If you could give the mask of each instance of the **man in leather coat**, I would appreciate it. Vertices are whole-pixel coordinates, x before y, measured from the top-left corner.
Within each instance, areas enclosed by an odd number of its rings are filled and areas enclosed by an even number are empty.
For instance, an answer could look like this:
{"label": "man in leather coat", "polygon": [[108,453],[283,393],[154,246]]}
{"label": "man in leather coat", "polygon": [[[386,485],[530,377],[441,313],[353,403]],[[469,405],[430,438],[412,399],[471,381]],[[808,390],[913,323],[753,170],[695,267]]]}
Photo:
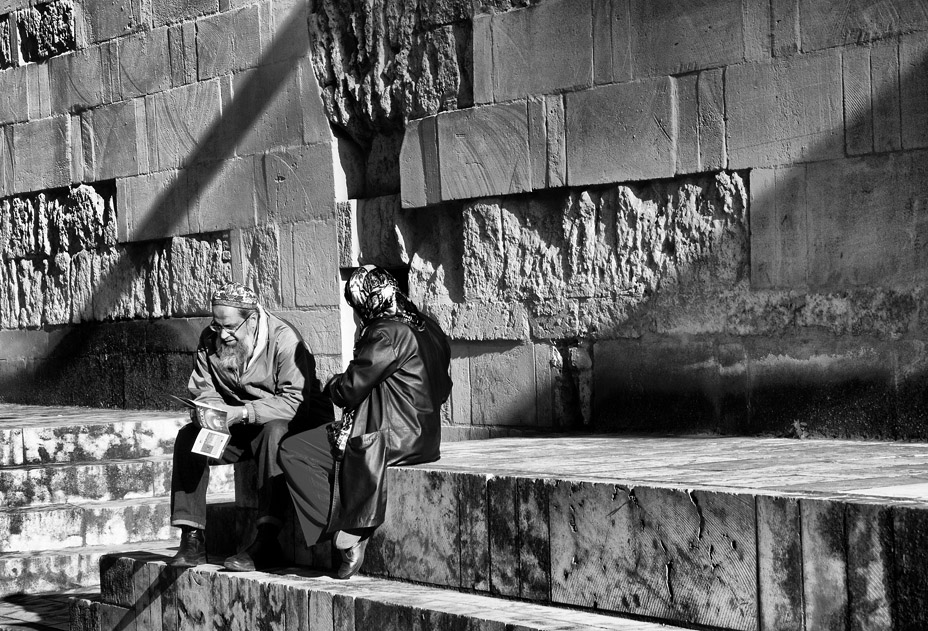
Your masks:
{"label": "man in leather coat", "polygon": [[[281,444],[280,459],[308,545],[320,540],[328,533],[334,533],[334,543],[343,557],[337,576],[347,578],[360,570],[369,536],[384,520],[386,501],[386,466],[432,462],[440,458],[440,408],[451,393],[449,340],[434,321],[423,314],[399,291],[395,280],[387,271],[369,265],[357,269],[348,280],[344,294],[362,326],[354,348],[354,358],[344,372],[331,378],[324,389],[335,404],[346,410],[343,420],[328,427],[326,433],[316,430],[287,438]],[[332,493],[322,491],[324,481],[330,480],[337,461]]]}

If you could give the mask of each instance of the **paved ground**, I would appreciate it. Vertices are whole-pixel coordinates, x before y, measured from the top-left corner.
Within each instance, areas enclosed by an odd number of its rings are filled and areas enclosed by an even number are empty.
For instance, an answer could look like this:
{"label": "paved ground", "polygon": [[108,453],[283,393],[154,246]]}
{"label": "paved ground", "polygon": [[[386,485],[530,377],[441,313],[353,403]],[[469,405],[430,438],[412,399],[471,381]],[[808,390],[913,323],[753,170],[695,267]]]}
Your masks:
{"label": "paved ground", "polygon": [[92,593],[87,587],[82,589],[58,594],[50,594],[32,595],[18,594],[10,595],[0,598],[0,631],[26,630],[47,631],[67,631],[69,626],[68,599],[73,596],[91,597]]}

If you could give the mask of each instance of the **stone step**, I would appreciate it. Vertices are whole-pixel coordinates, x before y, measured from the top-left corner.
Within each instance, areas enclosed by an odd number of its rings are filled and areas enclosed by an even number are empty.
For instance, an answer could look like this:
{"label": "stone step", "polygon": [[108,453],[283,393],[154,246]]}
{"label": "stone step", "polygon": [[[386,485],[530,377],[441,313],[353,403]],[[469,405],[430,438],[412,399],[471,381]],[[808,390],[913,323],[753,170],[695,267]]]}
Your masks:
{"label": "stone step", "polygon": [[[0,468],[0,506],[8,508],[77,503],[83,501],[99,501],[164,497],[169,496],[172,465],[170,456],[154,456],[145,458],[85,463],[57,463]],[[209,491],[216,494],[234,493],[234,470],[232,465],[212,467]]]}
{"label": "stone step", "polygon": [[2,404],[0,408],[0,467],[55,463],[101,462],[116,459],[130,459],[171,454],[177,430],[190,420],[184,412],[168,412],[109,410],[71,407],[53,408],[49,407]]}
{"label": "stone step", "polygon": [[343,582],[322,573],[293,568],[264,573],[230,573],[217,566],[202,566],[181,572],[169,569],[156,554],[121,556],[110,555],[101,560],[101,601],[95,603],[85,599],[71,601],[71,631],[110,631],[128,628],[144,631],[156,629],[301,629],[339,631],[365,631],[373,629],[388,631],[465,629],[469,631],[548,630],[577,631],[581,630],[650,631],[674,628],[652,622],[628,619],[596,612],[547,606],[378,578],[358,576]]}
{"label": "stone step", "polygon": [[445,444],[440,462],[388,471],[389,500],[386,523],[372,537],[363,571],[367,574],[562,606],[582,607],[665,620],[670,623],[742,630],[799,628],[844,629],[832,621],[848,621],[849,628],[928,629],[928,445],[847,441],[690,437],[559,436]]}
{"label": "stone step", "polygon": [[[146,541],[169,540],[177,536],[170,525],[170,504],[167,497],[114,500],[99,502],[89,501],[24,508],[0,509],[0,553],[25,553],[33,551],[58,550],[88,546],[111,545]],[[211,494],[210,502],[232,505],[234,496]],[[229,519],[235,524],[234,513]]]}

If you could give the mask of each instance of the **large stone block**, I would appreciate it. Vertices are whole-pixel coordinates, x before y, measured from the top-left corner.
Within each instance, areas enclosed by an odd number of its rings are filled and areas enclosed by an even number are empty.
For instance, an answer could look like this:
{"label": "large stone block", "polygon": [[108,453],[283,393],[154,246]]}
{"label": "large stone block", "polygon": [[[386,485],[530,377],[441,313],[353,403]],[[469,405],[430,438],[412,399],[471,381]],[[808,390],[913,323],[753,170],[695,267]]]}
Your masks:
{"label": "large stone block", "polygon": [[757,515],[758,611],[759,631],[803,631],[802,546],[799,501],[793,498],[760,495],[756,497]]}
{"label": "large stone block", "polygon": [[817,2],[813,0],[799,0],[798,6],[801,17],[802,48],[804,52],[831,47],[848,45],[881,39],[890,35],[928,28],[928,5],[924,1],[890,0],[878,9],[868,2],[854,1],[841,5]]}
{"label": "large stone block", "polygon": [[806,166],[753,170],[751,176],[751,210],[750,217],[751,251],[751,283],[756,289],[777,288],[801,288],[807,286],[809,273],[808,224],[806,193]]}
{"label": "large stone block", "polygon": [[490,106],[442,114],[438,118],[438,144],[442,200],[464,199],[525,192],[532,190],[529,149],[529,133],[526,101],[511,104]]}
{"label": "large stone block", "polygon": [[416,208],[437,203],[442,200],[441,179],[441,170],[439,162],[438,128],[437,118],[433,116],[419,120],[408,121],[399,158],[400,164],[401,200],[402,208]]}
{"label": "large stone block", "polygon": [[292,311],[278,312],[277,315],[289,322],[296,328],[311,351],[316,354],[338,355],[341,351],[341,341],[339,312],[335,309],[317,310],[307,311]]}
{"label": "large stone block", "polygon": [[757,610],[754,502],[752,497],[708,492],[598,484],[562,482],[550,487],[550,509],[552,602],[648,616],[731,629],[757,630]]}
{"label": "large stone block", "polygon": [[492,64],[490,68],[475,67],[475,73],[489,72],[492,80],[493,101],[499,102],[591,85],[593,48],[592,31],[592,17],[589,5],[579,5],[569,0],[555,0],[524,9],[498,14],[491,18]]}
{"label": "large stone block", "polygon": [[171,82],[172,88],[197,81],[196,22],[187,22],[179,25],[169,27],[168,34],[168,42],[171,66]]}
{"label": "large stone block", "polygon": [[125,101],[111,105],[92,109],[81,115],[81,145],[83,150],[84,170],[87,179],[94,181],[113,179],[117,177],[134,176],[147,171],[148,161],[148,151],[144,109],[138,101]]}
{"label": "large stone block", "polygon": [[225,12],[200,20],[197,24],[197,56],[200,80],[256,66],[260,52],[260,38],[259,5],[252,5],[239,10]]}
{"label": "large stone block", "polygon": [[0,524],[2,528],[0,539],[0,552],[54,550],[70,547],[79,547],[84,545],[84,513],[79,507],[51,508],[42,508],[21,512],[0,512]]}
{"label": "large stone block", "polygon": [[304,307],[337,305],[339,301],[338,287],[339,283],[339,275],[337,265],[337,241],[335,221],[323,222],[312,221],[294,224],[292,232],[294,260],[293,270],[296,283],[295,297],[297,306]]}
{"label": "large stone block", "polygon": [[34,5],[19,9],[13,15],[17,30],[19,49],[24,62],[39,62],[68,51],[75,49],[76,42],[75,37],[74,8],[72,3],[62,0],[55,0],[47,3]]}
{"label": "large stone block", "polygon": [[95,43],[137,32],[149,27],[151,20],[151,3],[145,0],[84,0],[80,16],[84,23],[84,30],[89,41]]}
{"label": "large stone block", "polygon": [[850,629],[864,631],[893,628],[893,617],[892,612],[894,595],[893,578],[893,523],[892,508],[875,503],[848,504],[846,508],[847,548],[847,574]]}
{"label": "large stone block", "polygon": [[928,108],[923,107],[928,98],[928,82],[922,81],[928,62],[928,33],[923,32],[902,36],[899,43],[899,70],[902,144],[905,149],[928,147]]}
{"label": "large stone block", "polygon": [[107,74],[111,61],[109,45],[98,45],[53,58],[49,62],[49,79],[52,100],[51,105],[54,112],[59,113],[85,109],[100,105],[105,99],[105,89],[108,84]]}
{"label": "large stone block", "polygon": [[[629,0],[630,17],[628,34],[613,30],[613,42],[621,48],[626,37],[630,38],[635,78],[682,73],[698,69],[722,66],[740,62],[743,57],[742,3],[738,0],[725,0],[716,2],[681,5],[671,0]],[[625,0],[614,0],[614,11],[621,12]],[[623,23],[616,21],[614,27]]]}
{"label": "large stone block", "polygon": [[259,217],[256,211],[256,191],[264,182],[257,168],[256,161],[260,159],[252,156],[204,164],[189,170],[197,197],[195,232],[199,233],[226,230],[233,228],[251,228],[264,218],[263,214]]}
{"label": "large stone block", "polygon": [[14,192],[14,165],[13,158],[14,154],[13,147],[13,126],[0,126],[0,196],[8,196]]}
{"label": "large stone block", "polygon": [[223,157],[217,135],[213,127],[221,111],[219,85],[218,81],[208,81],[180,87],[146,97],[147,125],[151,155],[150,164],[152,170],[165,170],[193,164],[207,160]]}
{"label": "large stone block", "polygon": [[631,0],[613,0],[606,2],[593,2],[593,65],[594,83],[603,84],[627,81],[632,78],[633,68],[630,8]]}
{"label": "large stone block", "polygon": [[[219,149],[221,155],[227,155],[233,146],[237,154],[256,154],[272,148],[296,146],[302,144],[311,144],[304,137],[304,101],[301,80],[300,63],[283,62],[247,70],[232,76],[232,100],[224,104]],[[314,111],[312,99],[308,96],[305,105],[307,110]]]}
{"label": "large stone block", "polygon": [[794,54],[800,50],[800,16],[798,3],[792,0],[774,0],[771,3],[772,49],[774,57],[784,57]]}
{"label": "large stone block", "polygon": [[908,156],[875,158],[869,157],[817,163],[808,165],[805,185],[808,208],[809,285],[825,290],[852,286],[903,285],[909,282],[915,272],[916,254],[912,232],[908,224],[911,212],[906,202],[907,195],[899,193],[908,190],[912,167]]}
{"label": "large stone block", "polygon": [[[547,154],[547,175],[546,186],[553,188],[561,187],[566,184],[567,176],[566,141],[566,126],[564,103],[562,95],[545,96],[545,115]],[[533,182],[533,186],[537,188],[541,187],[541,182]]]}
{"label": "large stone block", "polygon": [[15,125],[12,130],[13,142],[13,189],[17,192],[26,192],[68,185],[70,181],[70,119],[66,115],[49,118]]}
{"label": "large stone block", "polygon": [[872,75],[873,132],[874,152],[898,151],[902,148],[901,137],[899,69],[899,48],[896,42],[876,45],[870,49],[870,63]]}
{"label": "large stone block", "polygon": [[27,72],[25,67],[15,70],[0,72],[0,123],[8,123],[24,121],[29,119],[27,89]]}
{"label": "large stone block", "polygon": [[847,541],[845,533],[845,504],[835,501],[802,499],[800,503],[802,531],[803,583],[805,607],[805,618],[807,627],[828,631],[845,629],[848,612],[847,557]]}
{"label": "large stone block", "polygon": [[120,200],[120,211],[118,215],[118,237],[120,242],[148,240],[194,232],[197,223],[196,192],[190,181],[190,172],[185,169],[117,179],[117,195]]}
{"label": "large stone block", "polygon": [[174,315],[193,315],[200,316],[208,313],[207,308],[211,294],[219,286],[230,281],[231,273],[228,257],[228,241],[221,236],[214,235],[201,239],[187,239],[175,238],[171,240],[170,257],[170,272],[173,284],[173,295]]}
{"label": "large stone block", "polygon": [[855,155],[872,152],[873,148],[873,119],[871,105],[871,72],[870,49],[855,47],[842,50],[843,68],[845,135],[845,144],[848,154]]}
{"label": "large stone block", "polygon": [[712,344],[705,342],[666,341],[647,344],[640,341],[598,341],[593,348],[593,418],[599,428],[646,431],[686,430],[691,432],[715,427],[717,421],[715,412],[719,396],[720,378],[719,364]]}
{"label": "large stone block", "polygon": [[895,507],[893,511],[894,551],[894,594],[895,602],[894,613],[897,617],[893,628],[902,631],[915,631],[925,628],[928,618],[928,556],[928,512],[922,507]]}
{"label": "large stone block", "polygon": [[192,19],[219,11],[219,0],[168,0],[164,2],[152,2],[152,23],[154,27]]}
{"label": "large stone block", "polygon": [[841,57],[835,53],[784,58],[771,62],[735,65],[727,68],[725,89],[729,167],[735,169],[769,166],[841,157],[843,153],[843,115]]}
{"label": "large stone block", "polygon": [[476,425],[523,425],[534,426],[537,422],[534,376],[534,359],[532,345],[526,344],[515,345],[495,343],[479,347],[484,353],[471,358],[472,423]]}
{"label": "large stone block", "polygon": [[602,87],[566,95],[567,175],[567,185],[576,186],[668,177],[674,174],[676,163],[671,79],[662,78]]}
{"label": "large stone block", "polygon": [[159,28],[138,36],[119,39],[117,45],[118,63],[117,80],[113,98],[121,100],[161,92],[171,87],[171,52],[168,42],[168,28]]}
{"label": "large stone block", "polygon": [[327,142],[279,152],[268,153],[263,156],[263,185],[261,189],[266,191],[266,212],[270,219],[285,222],[316,220],[329,220],[334,217],[336,195],[332,145]]}
{"label": "large stone block", "polygon": [[[311,49],[309,39],[309,31],[306,27],[309,16],[309,5],[298,0],[278,0],[274,2],[260,4],[262,29],[260,35],[262,63],[274,63],[290,59],[308,57],[307,52]],[[313,86],[303,86],[315,94],[318,100],[318,85],[315,81]],[[318,112],[322,112],[321,103],[313,102],[312,104]],[[308,77],[304,75],[304,80]]]}

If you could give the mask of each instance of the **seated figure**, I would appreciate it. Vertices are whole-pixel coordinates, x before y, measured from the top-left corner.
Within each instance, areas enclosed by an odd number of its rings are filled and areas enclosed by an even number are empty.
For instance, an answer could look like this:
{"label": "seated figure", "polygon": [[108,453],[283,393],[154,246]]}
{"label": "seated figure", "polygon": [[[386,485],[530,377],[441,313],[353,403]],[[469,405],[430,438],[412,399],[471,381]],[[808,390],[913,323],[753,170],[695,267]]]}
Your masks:
{"label": "seated figure", "polygon": [[249,571],[281,565],[284,561],[278,538],[284,510],[289,500],[287,487],[278,462],[279,443],[285,435],[297,435],[333,421],[332,405],[315,377],[315,359],[293,326],[262,309],[254,292],[239,283],[230,283],[215,291],[212,297],[212,323],[202,332],[188,388],[195,401],[209,404],[225,411],[231,437],[220,458],[212,459],[190,452],[200,428],[196,413],[191,415],[193,422],[179,430],[173,456],[171,524],[182,530],[179,552],[168,562],[175,567],[190,567],[207,562],[205,538],[206,500],[210,466],[252,459],[256,461],[258,474],[258,531],[255,540],[241,552],[225,560],[225,568],[235,571]]}

